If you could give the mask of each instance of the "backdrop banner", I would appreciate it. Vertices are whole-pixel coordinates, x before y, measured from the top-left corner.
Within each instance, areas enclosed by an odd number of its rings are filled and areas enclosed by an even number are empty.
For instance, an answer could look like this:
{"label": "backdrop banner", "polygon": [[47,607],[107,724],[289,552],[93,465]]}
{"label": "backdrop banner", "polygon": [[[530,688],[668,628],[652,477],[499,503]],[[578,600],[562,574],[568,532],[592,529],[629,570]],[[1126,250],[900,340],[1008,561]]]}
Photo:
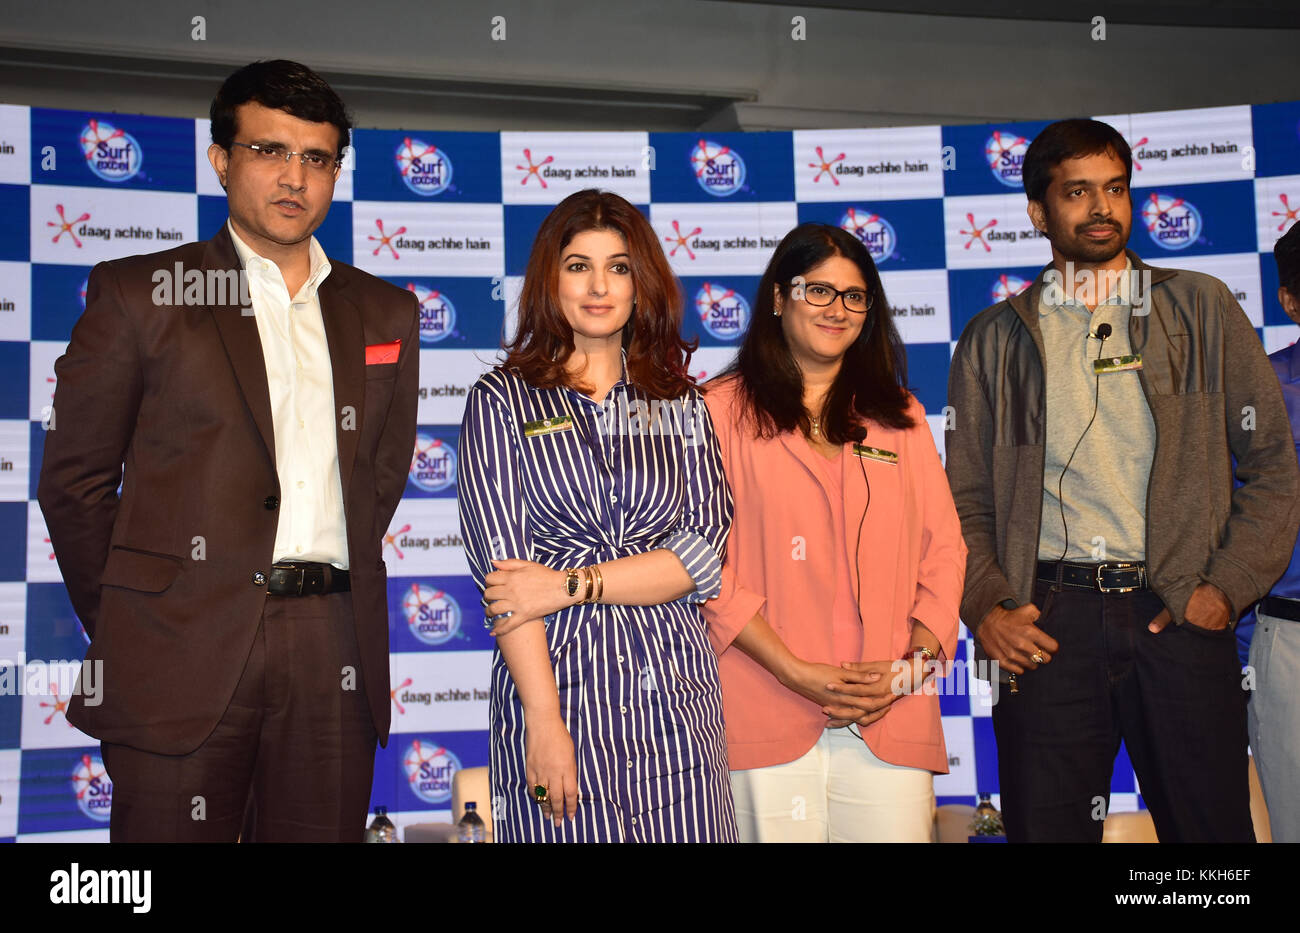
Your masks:
{"label": "backdrop banner", "polygon": [[[878,266],[908,357],[910,379],[942,453],[948,364],[954,343],[974,313],[1026,287],[1051,254],[1027,217],[1020,168],[1028,145],[1045,123],[746,133],[356,131],[329,216],[316,235],[328,254],[413,291],[421,302],[419,425],[406,492],[383,544],[389,579],[393,736],[378,753],[371,805],[385,805],[397,825],[449,819],[452,774],[488,763],[489,638],[462,548],[455,501],[458,428],[468,387],[497,359],[502,337],[513,332],[522,277],[535,233],[550,207],[575,190],[594,186],[621,194],[645,212],[685,290],[685,335],[701,342],[690,369],[701,382],[727,365],[749,321],[758,277],[783,234],[804,220],[840,225],[865,242]],[[107,840],[112,791],[96,741],[68,724],[64,713],[87,641],[69,604],[35,495],[55,381],[53,369],[84,306],[88,272],[96,262],[212,237],[226,218],[226,200],[206,157],[208,121],[0,105],[0,840]],[[1204,271],[1226,282],[1271,352],[1300,337],[1278,303],[1272,245],[1300,214],[1300,102],[1099,117],[1121,131],[1134,150],[1132,248],[1150,264]],[[963,629],[955,671],[940,687],[950,772],[934,779],[939,804],[999,791],[989,691],[964,667],[974,648]],[[1122,749],[1112,783],[1112,811],[1143,806],[1130,763]]]}

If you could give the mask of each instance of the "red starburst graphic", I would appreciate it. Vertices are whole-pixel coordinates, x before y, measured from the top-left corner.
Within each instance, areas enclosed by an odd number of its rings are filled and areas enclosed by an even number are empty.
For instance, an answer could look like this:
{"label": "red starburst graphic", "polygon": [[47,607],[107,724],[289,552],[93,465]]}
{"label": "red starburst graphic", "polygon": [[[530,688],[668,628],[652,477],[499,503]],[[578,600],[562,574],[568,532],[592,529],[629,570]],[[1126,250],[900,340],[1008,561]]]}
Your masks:
{"label": "red starburst graphic", "polygon": [[425,149],[417,154],[414,150],[410,136],[403,139],[403,144],[396,157],[401,166],[400,173],[403,177],[410,171],[411,167],[428,155],[435,154],[438,150],[437,145],[427,144]]}
{"label": "red starburst graphic", "polygon": [[402,704],[398,701],[396,695],[398,691],[414,683],[411,678],[407,677],[401,684],[399,684],[390,691],[390,696],[400,715],[405,715],[405,709]]}
{"label": "red starburst graphic", "polygon": [[411,465],[410,469],[414,469],[422,454],[426,454],[435,449],[439,448],[443,445],[443,441],[438,438],[432,438],[427,445],[421,446],[418,435],[413,449]]}
{"label": "red starburst graphic", "polygon": [[[93,157],[95,148],[98,144],[110,141],[117,138],[125,136],[124,130],[117,128],[107,136],[100,136],[99,122],[95,117],[88,120],[89,135],[84,135],[79,139],[88,162]],[[91,148],[86,148],[89,143]]]}
{"label": "red starburst graphic", "polygon": [[[49,725],[55,716],[61,713],[66,717],[67,708],[70,698],[66,699],[61,699],[58,692],[56,683],[51,682],[50,687],[50,693],[54,698],[54,702],[47,702],[42,700],[39,705],[42,708],[49,708],[50,712],[43,720],[44,725]],[[71,723],[67,723],[70,728],[74,728]]]}
{"label": "red starburst graphic", "polygon": [[1030,286],[1031,282],[1027,281],[1022,281],[1018,286],[1014,287],[1010,284],[1008,275],[1004,273],[999,276],[998,280],[1001,292],[1009,297],[1017,295],[1023,292]]}
{"label": "red starburst graphic", "polygon": [[1280,232],[1284,231],[1290,223],[1300,220],[1300,207],[1292,208],[1289,203],[1288,195],[1284,192],[1279,195],[1279,198],[1283,211],[1273,211],[1271,216],[1283,218],[1276,229]]}
{"label": "red starburst graphic", "polygon": [[[1145,145],[1149,142],[1148,138],[1144,136],[1135,143],[1130,144],[1130,149],[1135,150]],[[1138,159],[1134,156],[1132,159],[1133,166],[1137,171],[1141,171],[1142,167]]]}
{"label": "red starburst graphic", "polygon": [[672,225],[674,233],[673,236],[665,237],[665,242],[674,244],[669,252],[670,257],[674,256],[679,248],[685,249],[690,259],[694,260],[696,256],[687,244],[687,239],[702,232],[702,228],[697,227],[687,234],[682,234],[678,220],[673,220]]}
{"label": "red starburst graphic", "polygon": [[384,534],[383,546],[391,546],[396,555],[399,560],[404,559],[404,555],[398,547],[396,543],[397,536],[403,534],[411,529],[409,523],[394,532]]}
{"label": "red starburst graphic", "polygon": [[[419,300],[421,307],[432,306],[436,306],[436,302],[441,298],[441,293],[436,289],[430,289],[425,297]],[[415,283],[408,282],[406,286],[407,290],[418,296]]]}
{"label": "red starburst graphic", "polygon": [[407,228],[402,226],[389,235],[385,233],[382,220],[377,218],[375,222],[379,232],[380,236],[369,235],[368,239],[372,241],[377,241],[378,244],[373,251],[372,256],[378,256],[380,252],[385,246],[389,248],[394,259],[400,259],[399,254],[391,242],[392,239],[405,233]]}
{"label": "red starburst graphic", "polygon": [[74,784],[77,788],[75,796],[77,800],[81,800],[97,778],[105,776],[107,772],[102,766],[99,771],[94,770],[91,754],[82,754],[82,766],[85,770],[84,778],[80,777],[74,779]]}
{"label": "red starburst graphic", "polygon": [[445,747],[435,746],[431,748],[419,739],[414,739],[412,747],[408,752],[404,763],[409,771],[408,782],[414,785],[420,778],[420,772],[419,765],[432,761],[446,754]]}
{"label": "red starburst graphic", "polygon": [[708,154],[707,143],[703,138],[697,141],[697,151],[692,156],[692,162],[698,163],[696,170],[697,178],[702,175],[706,168],[712,167],[715,160],[730,153],[730,146],[723,146],[716,152],[711,155]]}
{"label": "red starburst graphic", "polygon": [[1184,199],[1180,197],[1176,198],[1165,207],[1161,209],[1158,194],[1153,192],[1148,197],[1148,203],[1155,208],[1154,213],[1147,215],[1145,210],[1143,211],[1144,217],[1149,217],[1147,223],[1148,231],[1153,231],[1161,218],[1165,217],[1168,213],[1184,204]]}
{"label": "red starburst graphic", "polygon": [[860,215],[856,208],[850,207],[846,213],[846,219],[852,228],[851,232],[861,240],[863,238],[862,231],[869,225],[879,220],[880,216],[874,213],[868,213],[864,215]]}
{"label": "red starburst graphic", "polygon": [[73,225],[90,219],[90,213],[84,212],[77,219],[70,221],[66,218],[63,204],[55,204],[59,218],[59,222],[47,221],[47,226],[59,228],[51,241],[57,243],[62,235],[66,233],[70,236],[77,248],[82,248],[82,243],[73,230]]}
{"label": "red starburst graphic", "polygon": [[986,224],[981,227],[976,224],[973,214],[967,213],[967,221],[971,229],[963,229],[958,232],[969,238],[964,245],[964,249],[969,249],[973,243],[979,242],[987,252],[991,252],[991,248],[983,236],[986,231],[997,225],[997,219],[993,218]]}
{"label": "red starburst graphic", "polygon": [[533,163],[530,149],[526,148],[522,151],[528,165],[516,165],[516,169],[527,172],[519,183],[524,186],[531,178],[536,177],[543,189],[549,188],[547,183],[540,173],[541,167],[554,161],[554,157],[549,155],[539,163]]}
{"label": "red starburst graphic", "polygon": [[825,157],[821,146],[815,148],[818,161],[807,165],[818,170],[813,180],[815,182],[819,181],[822,174],[826,174],[837,187],[840,183],[832,171],[832,165],[846,158],[846,154],[842,152],[829,160]]}
{"label": "red starburst graphic", "polygon": [[[708,312],[722,302],[732,298],[736,293],[734,289],[723,286],[716,286],[712,283],[704,282],[701,289],[705,296],[704,300],[698,300],[697,304],[703,307],[700,313],[702,317],[706,317]],[[719,296],[714,293],[715,288],[721,288],[725,290]]]}

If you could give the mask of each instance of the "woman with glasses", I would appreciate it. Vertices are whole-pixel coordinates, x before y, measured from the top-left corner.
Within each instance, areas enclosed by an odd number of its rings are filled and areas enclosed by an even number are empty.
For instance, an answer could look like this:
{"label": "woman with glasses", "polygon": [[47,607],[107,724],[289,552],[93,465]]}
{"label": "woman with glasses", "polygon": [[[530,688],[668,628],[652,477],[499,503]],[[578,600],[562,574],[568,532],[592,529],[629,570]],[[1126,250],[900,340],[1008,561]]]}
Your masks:
{"label": "woman with glasses", "polygon": [[934,809],[932,773],[948,771],[933,673],[955,651],[966,551],[947,481],[921,404],[905,390],[905,358],[874,263],[862,242],[838,227],[807,222],[791,231],[778,246],[759,284],[753,318],[734,365],[705,387],[736,512],[719,596],[704,605],[710,638],[719,657],[733,794],[742,841],[930,841]]}
{"label": "woman with glasses", "polygon": [[491,698],[491,769],[494,827],[497,841],[735,841],[716,658],[709,645],[698,603],[717,594],[733,507],[709,415],[685,367],[691,351],[680,336],[683,306],[679,288],[650,224],[636,208],[619,196],[587,189],[566,197],[544,220],[533,245],[519,303],[519,329],[503,364],[482,377],[468,394],[458,454],[458,498],[465,547],[499,650],[494,653]]}

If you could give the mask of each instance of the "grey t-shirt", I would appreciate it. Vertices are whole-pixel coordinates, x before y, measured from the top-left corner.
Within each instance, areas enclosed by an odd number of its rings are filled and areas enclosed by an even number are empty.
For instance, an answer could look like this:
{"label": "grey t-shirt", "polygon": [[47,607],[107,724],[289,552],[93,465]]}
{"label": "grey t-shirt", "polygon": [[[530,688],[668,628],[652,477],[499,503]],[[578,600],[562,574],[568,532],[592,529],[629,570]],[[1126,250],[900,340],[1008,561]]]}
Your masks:
{"label": "grey t-shirt", "polygon": [[[1046,354],[1046,443],[1039,559],[1060,560],[1067,542],[1062,522],[1061,500],[1068,529],[1068,561],[1145,560],[1145,515],[1147,487],[1155,443],[1155,427],[1136,369],[1095,375],[1092,363],[1102,351],[1106,360],[1130,354],[1129,322],[1132,310],[1129,301],[1130,262],[1116,292],[1090,314],[1085,305],[1068,298],[1058,306],[1047,305],[1048,290],[1044,288],[1037,312]],[[1111,324],[1112,334],[1103,342],[1090,336],[1102,322]],[[1070,464],[1057,497],[1058,483],[1068,460]],[[1096,419],[1087,427],[1097,399]]]}

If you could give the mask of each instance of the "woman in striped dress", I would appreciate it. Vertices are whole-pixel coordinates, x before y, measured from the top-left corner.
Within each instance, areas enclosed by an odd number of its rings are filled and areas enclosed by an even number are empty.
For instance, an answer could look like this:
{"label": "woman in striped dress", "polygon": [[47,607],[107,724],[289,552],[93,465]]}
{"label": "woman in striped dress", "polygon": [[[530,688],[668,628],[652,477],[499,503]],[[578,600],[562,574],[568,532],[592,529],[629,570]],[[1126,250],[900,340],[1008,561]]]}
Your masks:
{"label": "woman in striped dress", "polygon": [[588,189],[567,197],[544,220],[531,253],[521,297],[518,332],[502,365],[483,376],[468,394],[459,450],[458,497],[464,544],[498,645],[493,660],[491,708],[491,772],[495,839],[499,841],[736,841],[717,666],[698,605],[718,593],[724,547],[732,519],[732,503],[707,409],[685,368],[691,348],[680,339],[681,293],[648,221],[619,196]]}

